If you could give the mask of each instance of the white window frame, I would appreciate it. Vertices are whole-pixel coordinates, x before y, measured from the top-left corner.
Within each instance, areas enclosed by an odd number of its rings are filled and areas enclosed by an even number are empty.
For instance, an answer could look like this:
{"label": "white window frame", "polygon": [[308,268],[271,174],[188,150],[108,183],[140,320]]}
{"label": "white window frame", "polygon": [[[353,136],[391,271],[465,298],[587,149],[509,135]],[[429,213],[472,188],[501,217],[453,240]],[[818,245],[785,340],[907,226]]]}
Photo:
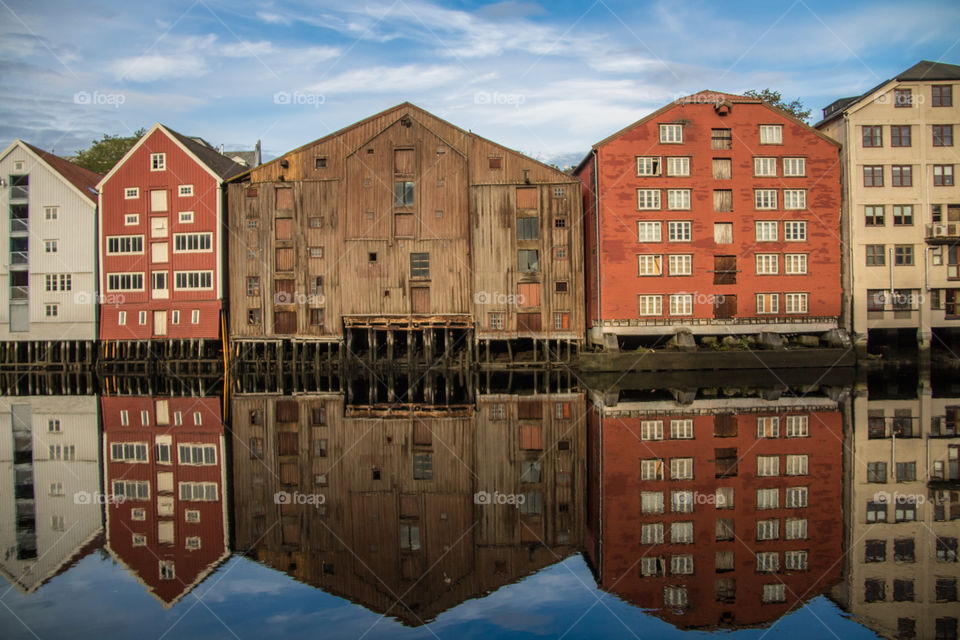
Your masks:
{"label": "white window frame", "polygon": [[641,436],[641,440],[645,441],[658,440],[664,440],[664,420],[641,420],[640,426]]}
{"label": "white window frame", "polygon": [[668,210],[691,210],[691,189],[667,189],[667,206]]}
{"label": "white window frame", "polygon": [[638,277],[651,277],[663,275],[663,266],[662,255],[656,254],[638,254]]}
{"label": "white window frame", "polygon": [[182,211],[178,213],[178,222],[181,224],[192,224],[194,221],[194,211]]}
{"label": "white window frame", "polygon": [[687,418],[685,419],[670,419],[670,439],[694,439],[694,423],[693,419]]}
{"label": "white window frame", "polygon": [[641,513],[664,513],[664,492],[660,491],[641,491]]}
{"label": "white window frame", "polygon": [[789,242],[803,242],[807,241],[807,222],[802,220],[788,220],[784,222],[784,241]]}
{"label": "white window frame", "polygon": [[779,416],[757,416],[757,438],[779,438],[780,434],[780,420]]}
{"label": "white window frame", "polygon": [[676,490],[671,492],[671,512],[676,513],[690,513],[694,512],[694,492],[690,490]]}
{"label": "white window frame", "polygon": [[664,479],[664,461],[660,458],[654,458],[652,459],[644,459],[640,461],[640,476],[642,481],[655,481]]}
{"label": "white window frame", "polygon": [[676,156],[674,157],[667,157],[666,161],[668,177],[685,177],[690,176],[690,156]]}
{"label": "white window frame", "polygon": [[683,144],[683,124],[659,124],[659,142],[662,144]]}
{"label": "white window frame", "polygon": [[780,459],[779,455],[758,455],[756,459],[757,467],[756,477],[775,477],[780,475]]}
{"label": "white window frame", "polygon": [[638,314],[642,317],[654,317],[663,315],[662,304],[662,295],[656,294],[642,294],[638,296]]}
{"label": "white window frame", "polygon": [[131,188],[124,188],[124,199],[139,199],[139,188],[135,187]]}
{"label": "white window frame", "polygon": [[786,583],[774,583],[772,584],[764,584],[762,592],[762,603],[780,603],[786,601]]}
{"label": "white window frame", "polygon": [[785,275],[808,275],[808,254],[804,253],[788,253],[784,255],[784,271]]}
{"label": "white window frame", "polygon": [[785,540],[803,540],[808,539],[809,533],[809,526],[807,518],[786,518],[784,524],[784,536]]}
{"label": "white window frame", "polygon": [[778,193],[777,189],[754,189],[755,203],[755,210],[759,211],[774,210],[778,209]]}
{"label": "white window frame", "polygon": [[694,461],[692,457],[681,457],[679,458],[671,458],[670,463],[670,476],[671,480],[690,480],[694,478]]}
{"label": "white window frame", "polygon": [[756,521],[756,540],[761,541],[779,540],[780,536],[780,523],[779,519],[763,519]]}
{"label": "white window frame", "polygon": [[783,143],[783,126],[778,124],[761,124],[759,127],[759,143],[763,145],[765,144],[782,145]]}
{"label": "white window frame", "polygon": [[786,454],[785,476],[805,476],[809,475],[809,458],[808,454]]}
{"label": "white window frame", "polygon": [[[131,235],[118,235],[106,237],[106,255],[114,256],[115,255],[143,255],[145,251],[145,236],[142,234],[135,234]],[[122,246],[127,241],[131,246],[139,242],[139,250],[133,249],[128,251],[124,250]],[[117,248],[111,249],[111,242],[115,242]]]}
{"label": "white window frame", "polygon": [[638,210],[661,210],[661,189],[643,189],[637,188],[637,206]]}
{"label": "white window frame", "polygon": [[[107,291],[111,292],[130,291],[144,291],[145,280],[144,276],[144,272],[116,272],[107,274]],[[122,279],[126,276],[130,276],[130,287],[123,287]],[[111,285],[111,279],[115,277],[117,279],[114,285]],[[139,281],[139,287],[133,286]]]}
{"label": "white window frame", "polygon": [[[190,270],[188,271],[174,271],[173,278],[174,290],[183,291],[190,291],[211,290],[214,288],[213,275],[213,270]],[[181,275],[189,279],[191,274],[199,274],[202,285],[203,275],[208,273],[210,277],[210,286],[190,286],[188,282],[186,286],[178,286],[177,280],[177,276]]]}
{"label": "white window frame", "polygon": [[55,206],[43,206],[44,216],[45,220],[50,221],[54,221],[58,220],[59,214],[59,207]]}
{"label": "white window frame", "polygon": [[668,229],[667,242],[692,242],[692,221],[668,221],[667,224]]}
{"label": "white window frame", "polygon": [[786,508],[805,508],[808,506],[809,490],[808,486],[795,486],[785,488],[785,502]]}
{"label": "white window frame", "polygon": [[784,552],[784,566],[787,571],[804,571],[808,569],[808,552],[805,550],[788,550]]}
{"label": "white window frame", "polygon": [[785,437],[792,438],[805,437],[809,437],[809,416],[805,415],[787,415],[785,418]]}
{"label": "white window frame", "polygon": [[776,164],[776,157],[754,157],[754,177],[777,177]]}
{"label": "white window frame", "polygon": [[[213,236],[212,232],[187,232],[183,233],[173,233],[173,253],[178,254],[205,253],[212,253],[214,249],[213,244]],[[209,247],[205,249],[203,248],[177,248],[178,241],[188,244],[194,239],[198,247],[203,243],[204,238],[208,240]]]}
{"label": "white window frame", "polygon": [[655,523],[641,523],[641,544],[662,544],[664,541],[664,526],[662,522]]}
{"label": "white window frame", "polygon": [[683,293],[679,294],[669,294],[668,313],[672,316],[689,316],[693,315],[693,295],[688,293]]}
{"label": "white window frame", "polygon": [[637,177],[646,177],[659,176],[661,173],[661,158],[656,156],[637,156],[636,161]]}
{"label": "white window frame", "polygon": [[756,510],[762,510],[779,509],[779,488],[758,488],[756,491]]}
{"label": "white window frame", "polygon": [[194,188],[192,184],[185,185],[179,185],[178,190],[178,197],[188,197],[194,195]]}
{"label": "white window frame", "polygon": [[806,177],[806,157],[784,157],[782,160],[782,175],[785,177]]}
{"label": "white window frame", "polygon": [[139,214],[125,214],[124,218],[124,222],[125,226],[135,226],[139,224]]}
{"label": "white window frame", "polygon": [[778,221],[760,220],[755,221],[755,242],[777,242],[779,237],[778,230]]}
{"label": "white window frame", "polygon": [[670,254],[668,257],[668,276],[692,276],[692,254]]}
{"label": "white window frame", "polygon": [[671,556],[671,574],[676,575],[692,575],[694,572],[694,558],[692,554],[677,554]]}
{"label": "white window frame", "polygon": [[808,314],[809,310],[809,293],[784,293],[785,303],[785,313],[789,314],[798,315]]}
{"label": "white window frame", "polygon": [[150,171],[166,171],[166,153],[150,153]]}
{"label": "white window frame", "polygon": [[758,315],[774,315],[779,314],[779,293],[755,293],[756,301],[756,311]]}
{"label": "white window frame", "polygon": [[770,254],[758,253],[755,256],[756,275],[779,275],[779,254],[775,253]]}
{"label": "white window frame", "polygon": [[662,221],[638,221],[638,227],[637,236],[640,243],[662,242]]}
{"label": "white window frame", "polygon": [[806,210],[807,206],[806,189],[783,189],[783,205],[785,210]]}
{"label": "white window frame", "polygon": [[779,553],[775,551],[762,551],[756,553],[756,572],[768,572],[773,573],[779,571]]}

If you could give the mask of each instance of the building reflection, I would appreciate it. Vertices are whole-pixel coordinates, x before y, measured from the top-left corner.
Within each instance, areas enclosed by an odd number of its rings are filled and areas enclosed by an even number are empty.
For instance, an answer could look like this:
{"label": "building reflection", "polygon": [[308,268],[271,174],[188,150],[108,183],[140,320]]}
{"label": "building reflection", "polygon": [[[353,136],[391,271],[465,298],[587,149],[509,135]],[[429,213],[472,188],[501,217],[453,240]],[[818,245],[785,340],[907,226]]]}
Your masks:
{"label": "building reflection", "polygon": [[251,394],[231,399],[234,460],[235,549],[260,562],[409,625],[420,625],[467,599],[483,595],[560,560],[581,549],[584,514],[585,462],[584,393],[573,389],[465,389],[455,380],[439,380],[349,384],[345,393],[323,393],[291,397]]}
{"label": "building reflection", "polygon": [[778,376],[763,372],[761,386],[731,387],[729,372],[710,382],[708,373],[696,378],[701,386],[624,388],[592,393],[588,411],[589,507],[586,552],[600,586],[680,628],[739,628],[769,623],[828,589],[841,578],[843,414],[849,398],[841,386],[829,386],[814,374],[807,381],[769,386]]}

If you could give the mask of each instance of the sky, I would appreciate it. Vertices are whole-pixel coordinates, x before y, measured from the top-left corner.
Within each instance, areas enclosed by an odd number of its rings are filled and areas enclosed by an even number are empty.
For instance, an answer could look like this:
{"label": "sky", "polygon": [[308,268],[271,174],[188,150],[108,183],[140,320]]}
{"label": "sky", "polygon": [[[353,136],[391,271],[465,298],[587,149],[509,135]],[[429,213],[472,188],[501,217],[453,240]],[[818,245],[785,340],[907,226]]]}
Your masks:
{"label": "sky", "polygon": [[230,150],[249,149],[261,139],[265,157],[274,157],[401,102],[410,101],[459,126],[544,161],[574,165],[594,143],[678,97],[704,89],[736,93],[753,88],[773,88],[813,109],[815,121],[822,108],[840,96],[857,95],[924,59],[960,64],[960,2],[777,2],[563,1],[297,0],[289,2],[214,0],[148,2],[103,0],[0,0],[0,146],[19,138],[61,155],[72,155],[105,133],[128,135],[157,121]]}

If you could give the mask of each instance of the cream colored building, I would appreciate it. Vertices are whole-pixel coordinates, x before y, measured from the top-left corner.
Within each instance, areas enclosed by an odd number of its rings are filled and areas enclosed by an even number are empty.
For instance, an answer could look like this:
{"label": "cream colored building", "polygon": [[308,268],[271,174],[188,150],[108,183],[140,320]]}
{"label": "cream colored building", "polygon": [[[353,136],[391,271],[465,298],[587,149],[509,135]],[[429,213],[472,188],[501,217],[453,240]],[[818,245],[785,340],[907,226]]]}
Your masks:
{"label": "cream colored building", "polygon": [[834,589],[833,595],[858,621],[888,638],[956,638],[958,613],[957,588],[960,581],[960,565],[957,561],[957,546],[960,535],[960,477],[956,455],[960,445],[960,398],[933,398],[924,384],[916,399],[879,399],[861,395],[853,401],[852,445],[847,446],[845,526],[845,580]]}
{"label": "cream colored building", "polygon": [[865,342],[870,329],[915,329],[920,347],[929,347],[932,329],[960,326],[960,202],[958,143],[953,136],[960,133],[960,66],[923,61],[859,96],[839,99],[823,110],[824,119],[814,126],[841,142],[844,167],[844,207],[848,228],[843,230],[847,250],[844,282],[848,304],[852,304],[853,331],[858,342]]}

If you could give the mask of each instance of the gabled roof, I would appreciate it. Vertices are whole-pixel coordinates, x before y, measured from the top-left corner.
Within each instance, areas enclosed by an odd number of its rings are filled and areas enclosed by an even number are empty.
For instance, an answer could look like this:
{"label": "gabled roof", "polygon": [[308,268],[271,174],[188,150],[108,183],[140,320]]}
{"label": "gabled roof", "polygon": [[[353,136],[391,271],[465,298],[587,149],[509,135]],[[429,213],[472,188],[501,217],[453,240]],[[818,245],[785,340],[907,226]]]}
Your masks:
{"label": "gabled roof", "polygon": [[823,109],[823,119],[814,125],[817,129],[824,124],[841,116],[847,108],[860,102],[873,94],[885,86],[893,82],[960,80],[960,65],[922,60],[893,78],[886,80],[857,96],[838,99]]}
{"label": "gabled roof", "polygon": [[93,203],[97,203],[97,192],[96,187],[103,176],[23,141],[18,139],[8,147],[8,151],[17,145],[21,145],[31,152],[69,183],[79,192]]}

